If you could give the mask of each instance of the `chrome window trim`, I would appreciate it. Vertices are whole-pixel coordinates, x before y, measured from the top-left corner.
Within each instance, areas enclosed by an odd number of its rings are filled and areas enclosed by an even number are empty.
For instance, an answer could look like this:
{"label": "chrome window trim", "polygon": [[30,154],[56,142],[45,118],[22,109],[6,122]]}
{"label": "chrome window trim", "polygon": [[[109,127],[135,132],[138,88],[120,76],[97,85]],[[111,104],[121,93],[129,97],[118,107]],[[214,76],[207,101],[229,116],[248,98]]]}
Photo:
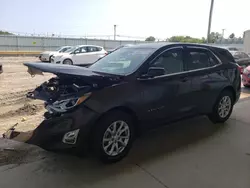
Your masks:
{"label": "chrome window trim", "polygon": [[[185,46],[186,49],[201,49],[211,53],[216,59],[218,62],[218,64],[204,68],[192,70],[185,70],[187,71],[183,70],[182,72],[168,74],[160,76],[157,76],[153,78],[150,79],[154,80],[153,79],[163,78],[171,76],[180,75],[186,73],[190,73],[206,70],[210,70],[208,69],[214,68],[221,65],[222,63],[222,61],[218,58],[216,54],[215,54],[209,49],[204,47],[194,46]],[[150,61],[149,66],[161,55],[166,52],[170,50],[176,49],[180,49],[184,51],[185,50],[183,46],[175,46],[177,47],[172,47],[167,49],[163,51],[159,54],[152,60]],[[183,60],[183,66],[184,64],[184,58]]]}

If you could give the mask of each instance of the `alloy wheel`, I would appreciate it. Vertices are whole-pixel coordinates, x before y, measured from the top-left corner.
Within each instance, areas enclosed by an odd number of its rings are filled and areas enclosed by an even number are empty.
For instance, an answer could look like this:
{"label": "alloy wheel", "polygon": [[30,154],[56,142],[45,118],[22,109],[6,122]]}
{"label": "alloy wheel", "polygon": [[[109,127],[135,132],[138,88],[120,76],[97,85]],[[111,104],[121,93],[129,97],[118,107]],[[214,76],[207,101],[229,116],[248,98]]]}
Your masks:
{"label": "alloy wheel", "polygon": [[231,108],[231,98],[228,96],[224,96],[220,101],[218,107],[218,113],[221,118],[225,118],[230,112]]}
{"label": "alloy wheel", "polygon": [[112,123],[106,130],[103,137],[102,142],[102,146],[105,153],[110,156],[116,156],[123,152],[124,148],[125,149],[129,142],[130,136],[130,129],[127,123],[124,121],[119,120]]}

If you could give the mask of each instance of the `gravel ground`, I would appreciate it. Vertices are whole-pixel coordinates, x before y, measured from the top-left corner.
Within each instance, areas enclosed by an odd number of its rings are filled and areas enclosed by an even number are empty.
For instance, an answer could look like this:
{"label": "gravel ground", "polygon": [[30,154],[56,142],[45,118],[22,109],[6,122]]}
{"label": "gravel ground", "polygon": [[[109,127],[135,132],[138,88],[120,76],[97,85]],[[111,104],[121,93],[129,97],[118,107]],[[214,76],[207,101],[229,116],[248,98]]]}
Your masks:
{"label": "gravel ground", "polygon": [[3,65],[3,72],[0,76],[0,137],[3,135],[1,134],[17,123],[16,129],[22,131],[28,131],[34,129],[42,120],[42,115],[44,112],[43,103],[42,101],[27,99],[25,94],[30,91],[51,77],[50,73],[43,76],[31,77],[27,72],[27,68],[22,64],[25,62],[32,62],[37,61],[39,62],[37,58],[33,57],[0,57],[0,61]]}

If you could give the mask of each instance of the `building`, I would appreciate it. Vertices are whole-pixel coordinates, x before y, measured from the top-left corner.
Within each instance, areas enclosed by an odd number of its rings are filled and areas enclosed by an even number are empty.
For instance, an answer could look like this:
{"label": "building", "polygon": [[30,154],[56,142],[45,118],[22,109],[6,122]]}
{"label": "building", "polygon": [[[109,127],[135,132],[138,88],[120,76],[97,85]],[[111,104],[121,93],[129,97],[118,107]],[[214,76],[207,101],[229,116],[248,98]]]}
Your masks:
{"label": "building", "polygon": [[248,30],[244,32],[243,40],[243,44],[244,52],[247,52],[245,53],[250,54],[250,30]]}

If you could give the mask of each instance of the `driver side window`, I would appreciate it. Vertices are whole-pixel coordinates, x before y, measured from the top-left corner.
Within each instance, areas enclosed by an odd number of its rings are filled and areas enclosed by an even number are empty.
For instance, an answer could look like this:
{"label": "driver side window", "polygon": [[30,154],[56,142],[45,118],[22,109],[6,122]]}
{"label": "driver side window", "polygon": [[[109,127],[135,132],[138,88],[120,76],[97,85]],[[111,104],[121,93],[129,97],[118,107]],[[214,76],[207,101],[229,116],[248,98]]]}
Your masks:
{"label": "driver side window", "polygon": [[171,49],[164,52],[159,56],[157,58],[150,66],[151,67],[160,67],[165,69],[165,74],[171,74],[176,73],[183,72],[183,52],[181,48],[177,48],[175,49]]}

